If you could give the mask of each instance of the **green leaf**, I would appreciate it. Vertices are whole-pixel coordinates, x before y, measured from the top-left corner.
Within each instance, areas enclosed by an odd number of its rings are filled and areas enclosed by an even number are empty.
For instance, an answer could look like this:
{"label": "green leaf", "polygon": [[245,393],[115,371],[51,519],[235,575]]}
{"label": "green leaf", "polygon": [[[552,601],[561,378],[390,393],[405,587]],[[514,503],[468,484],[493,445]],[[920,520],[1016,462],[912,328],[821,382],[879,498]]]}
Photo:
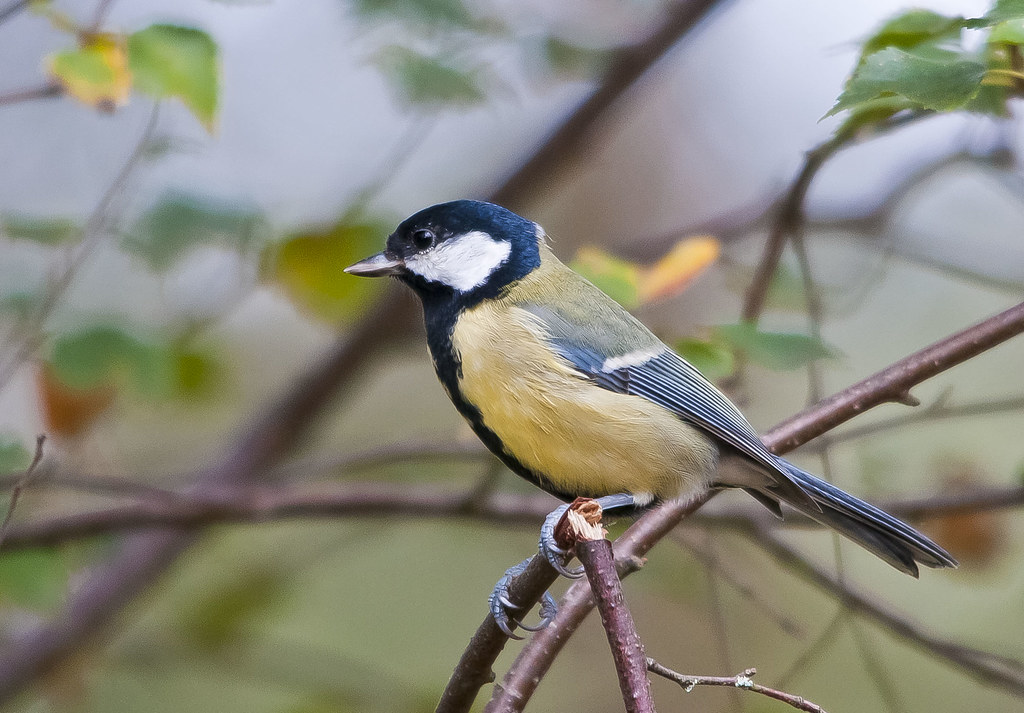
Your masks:
{"label": "green leaf", "polygon": [[63,602],[67,590],[68,580],[68,566],[62,553],[58,549],[40,548],[7,551],[0,555],[0,596],[20,606],[44,610],[53,610]]}
{"label": "green leaf", "polygon": [[996,0],[993,6],[985,16],[985,19],[991,23],[995,23],[1024,18],[1024,0]]}
{"label": "green leaf", "polygon": [[13,436],[5,433],[0,435],[0,473],[7,474],[25,470],[29,465],[33,457],[23,443]]}
{"label": "green leaf", "polygon": [[211,244],[223,245],[233,249],[244,250],[262,235],[266,226],[261,214],[254,209],[228,201],[178,192],[170,192],[164,196],[141,217],[123,243],[125,249],[144,258],[154,271],[164,271],[195,247]]}
{"label": "green leaf", "polygon": [[357,317],[381,287],[380,281],[363,279],[344,273],[344,268],[379,250],[392,227],[390,222],[367,221],[351,222],[344,219],[338,223],[323,229],[293,234],[279,244],[268,247],[263,256],[264,274],[283,289],[296,306],[315,317],[330,323],[348,322]]}
{"label": "green leaf", "polygon": [[607,66],[615,50],[604,48],[588,47],[572,43],[554,36],[550,36],[544,39],[543,54],[549,66],[558,73],[573,78],[590,78],[604,70]]}
{"label": "green leaf", "polygon": [[174,364],[170,352],[165,346],[142,339],[116,326],[110,325],[98,325],[62,336],[54,344],[51,351],[50,362],[59,381],[72,388],[82,390],[102,385],[114,380],[126,381],[145,396],[167,396],[174,386]]}
{"label": "green leaf", "polygon": [[223,583],[197,600],[190,600],[188,608],[181,613],[178,630],[187,635],[189,641],[208,649],[216,649],[232,643],[245,633],[246,626],[264,614],[281,600],[290,580],[279,572],[263,568],[246,572],[236,578]]}
{"label": "green leaf", "polygon": [[176,97],[182,100],[209,132],[213,130],[218,110],[219,84],[219,61],[217,45],[207,33],[195,28],[157,23],[130,35],[127,43],[129,64],[136,88],[157,98]]}
{"label": "green leaf", "polygon": [[998,23],[992,29],[988,41],[991,45],[998,43],[1005,44],[1020,45],[1024,44],[1024,18],[1016,18]]}
{"label": "green leaf", "polygon": [[612,255],[596,247],[586,247],[579,250],[570,267],[583,276],[627,309],[633,309],[640,304],[639,288],[640,276],[640,268],[635,264]]}
{"label": "green leaf", "polygon": [[25,319],[36,310],[40,307],[42,296],[38,291],[23,290],[19,290],[0,296],[0,312],[11,314],[18,319]]}
{"label": "green leaf", "polygon": [[970,112],[1004,118],[1009,116],[1008,100],[1010,95],[1006,87],[989,84],[984,84],[974,98],[965,105],[964,109]]}
{"label": "green leaf", "polygon": [[177,395],[192,399],[209,396],[220,382],[220,378],[223,372],[222,364],[212,352],[177,344],[170,352],[174,374],[173,385]]}
{"label": "green leaf", "polygon": [[694,366],[709,379],[714,380],[720,379],[730,375],[734,372],[736,365],[735,354],[729,346],[717,341],[709,341],[692,338],[686,338],[675,342],[675,351]]}
{"label": "green leaf", "polygon": [[836,131],[836,136],[847,137],[864,128],[882,122],[900,112],[918,109],[918,104],[902,96],[882,96],[858,104],[852,107],[846,117]]}
{"label": "green leaf", "polygon": [[398,90],[403,100],[410,105],[439,109],[451,107],[466,107],[480,104],[486,97],[482,84],[481,70],[462,67],[450,60],[424,55],[404,47],[390,46],[376,56],[377,64]]}
{"label": "green leaf", "polygon": [[961,108],[978,93],[987,67],[980,61],[955,52],[945,51],[930,51],[927,56],[894,48],[888,48],[868,56],[854,73],[836,104],[825,116],[829,116],[881,97],[897,96],[906,98],[919,108],[938,111],[949,111]]}
{"label": "green leaf", "polygon": [[835,352],[821,342],[807,335],[790,333],[761,332],[754,324],[744,322],[716,327],[713,335],[723,343],[744,354],[754,362],[772,370],[783,371],[796,369],[816,359],[833,357]]}
{"label": "green leaf", "polygon": [[448,26],[466,28],[476,27],[477,22],[460,0],[353,0],[355,11],[366,18],[374,18],[386,16],[416,24],[427,24],[433,26]]}
{"label": "green leaf", "polygon": [[959,38],[960,33],[965,25],[965,19],[961,16],[952,17],[924,9],[914,9],[896,16],[889,20],[872,36],[865,41],[862,50],[862,58],[888,47],[907,49],[915,47],[925,42]]}
{"label": "green leaf", "polygon": [[0,233],[11,239],[24,240],[49,245],[59,245],[76,241],[81,235],[81,228],[69,219],[41,217],[16,214],[7,214],[0,221]]}

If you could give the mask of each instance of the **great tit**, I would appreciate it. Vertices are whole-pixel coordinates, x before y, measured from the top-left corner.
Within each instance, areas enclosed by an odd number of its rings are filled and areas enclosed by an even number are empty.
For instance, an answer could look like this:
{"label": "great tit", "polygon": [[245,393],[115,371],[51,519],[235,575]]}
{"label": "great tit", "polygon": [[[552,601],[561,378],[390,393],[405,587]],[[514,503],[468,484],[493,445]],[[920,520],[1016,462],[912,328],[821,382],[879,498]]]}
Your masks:
{"label": "great tit", "polygon": [[394,276],[413,289],[422,301],[430,355],[442,386],[481,440],[509,469],[561,499],[612,496],[605,501],[639,510],[671,498],[699,496],[711,488],[742,488],[779,517],[781,501],[849,538],[901,571],[917,577],[918,563],[932,568],[957,566],[953,557],[931,540],[898,519],[804,471],[770,452],[738,409],[697,370],[612,299],[554,257],[542,227],[500,206],[485,202],[462,200],[431,206],[407,218],[388,238],[385,250],[345,269],[360,276]]}

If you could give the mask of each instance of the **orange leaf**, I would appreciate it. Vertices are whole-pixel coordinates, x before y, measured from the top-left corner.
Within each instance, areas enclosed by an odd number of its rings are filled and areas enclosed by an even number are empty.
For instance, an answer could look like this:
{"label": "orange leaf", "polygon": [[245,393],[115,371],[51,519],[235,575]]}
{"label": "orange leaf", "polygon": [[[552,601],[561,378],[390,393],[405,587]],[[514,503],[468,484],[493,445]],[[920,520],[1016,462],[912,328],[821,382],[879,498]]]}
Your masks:
{"label": "orange leaf", "polygon": [[85,389],[76,389],[65,384],[58,379],[52,366],[45,363],[37,373],[37,388],[39,395],[45,424],[48,432],[69,438],[81,434],[103,414],[112,402],[115,394],[113,386],[108,383]]}
{"label": "orange leaf", "polygon": [[716,260],[720,253],[720,243],[712,236],[696,236],[682,239],[665,255],[653,265],[642,272],[638,286],[638,295],[641,303],[672,297],[680,293],[690,285],[692,281]]}

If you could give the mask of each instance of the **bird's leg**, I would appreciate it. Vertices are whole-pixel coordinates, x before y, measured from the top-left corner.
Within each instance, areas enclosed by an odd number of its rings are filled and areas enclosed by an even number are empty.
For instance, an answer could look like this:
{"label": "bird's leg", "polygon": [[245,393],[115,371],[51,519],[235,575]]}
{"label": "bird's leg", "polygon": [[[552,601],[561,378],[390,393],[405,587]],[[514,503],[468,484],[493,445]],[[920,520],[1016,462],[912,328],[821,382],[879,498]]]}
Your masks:
{"label": "bird's leg", "polygon": [[[509,610],[520,609],[509,599],[509,586],[512,580],[524,571],[531,559],[528,559],[508,569],[496,585],[489,599],[489,606],[496,623],[505,634],[512,638],[519,638],[513,632],[512,622],[529,631],[536,631],[545,628],[557,613],[557,605],[550,593],[544,592],[540,607],[541,620],[537,625],[527,626],[509,616]],[[568,503],[559,507],[547,516],[541,530],[539,549],[541,553],[556,572],[571,579],[582,577],[582,568],[568,569],[565,564],[571,556],[568,551],[557,544],[554,533],[555,529],[569,507]],[[635,506],[633,496],[627,494],[618,494],[595,499],[603,510]]]}
{"label": "bird's leg", "polygon": [[557,612],[557,604],[549,592],[545,592],[542,598],[540,608],[541,621],[537,624],[528,626],[524,624],[519,620],[510,617],[509,611],[523,608],[511,601],[508,588],[512,580],[524,571],[532,558],[528,558],[522,562],[509,568],[498,581],[488,600],[490,611],[498,627],[509,637],[513,639],[519,639],[523,638],[514,633],[514,629],[517,625],[527,631],[537,631],[546,627],[554,617]]}
{"label": "bird's leg", "polygon": [[[510,638],[519,639],[513,630],[516,625],[528,631],[535,631],[545,628],[557,613],[557,605],[550,593],[545,592],[541,601],[540,610],[541,620],[537,625],[527,626],[509,615],[509,611],[522,608],[511,601],[509,594],[509,588],[511,581],[525,570],[532,558],[524,561],[508,569],[497,583],[488,600],[491,613],[498,627]],[[568,551],[557,544],[554,533],[555,529],[570,505],[565,503],[547,516],[541,530],[539,548],[540,552],[554,569],[563,576],[574,579],[581,577],[583,573],[582,568],[568,569],[565,565],[571,556]],[[634,496],[626,494],[617,494],[594,499],[604,510],[635,506]]]}
{"label": "bird's leg", "polygon": [[[560,575],[572,579],[580,578],[583,574],[583,568],[576,568],[570,569],[566,566],[571,556],[568,551],[558,545],[554,533],[558,524],[570,506],[566,503],[553,511],[546,517],[541,529],[539,545],[539,550],[549,563]],[[604,510],[635,506],[634,496],[627,494],[615,494],[594,499]]]}

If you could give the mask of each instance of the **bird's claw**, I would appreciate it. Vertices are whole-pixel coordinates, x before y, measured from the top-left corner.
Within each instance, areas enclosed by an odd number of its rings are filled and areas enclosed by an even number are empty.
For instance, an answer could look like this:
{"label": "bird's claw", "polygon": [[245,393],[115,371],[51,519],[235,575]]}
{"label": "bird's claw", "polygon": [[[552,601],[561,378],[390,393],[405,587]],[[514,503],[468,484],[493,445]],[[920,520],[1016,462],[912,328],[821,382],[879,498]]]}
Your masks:
{"label": "bird's claw", "polygon": [[554,533],[555,528],[568,509],[570,505],[562,505],[554,510],[546,517],[541,529],[539,544],[539,550],[554,570],[560,575],[570,579],[578,579],[584,575],[582,567],[576,568],[568,568],[567,563],[571,558],[570,553],[557,544]]}
{"label": "bird's claw", "polygon": [[511,581],[525,570],[530,558],[508,569],[498,581],[489,599],[489,608],[496,624],[503,633],[510,638],[518,640],[524,638],[515,634],[514,630],[516,626],[530,632],[542,630],[552,621],[557,612],[557,604],[549,592],[545,592],[540,603],[541,620],[536,625],[527,625],[509,615],[510,611],[523,609],[509,598],[509,588]]}

